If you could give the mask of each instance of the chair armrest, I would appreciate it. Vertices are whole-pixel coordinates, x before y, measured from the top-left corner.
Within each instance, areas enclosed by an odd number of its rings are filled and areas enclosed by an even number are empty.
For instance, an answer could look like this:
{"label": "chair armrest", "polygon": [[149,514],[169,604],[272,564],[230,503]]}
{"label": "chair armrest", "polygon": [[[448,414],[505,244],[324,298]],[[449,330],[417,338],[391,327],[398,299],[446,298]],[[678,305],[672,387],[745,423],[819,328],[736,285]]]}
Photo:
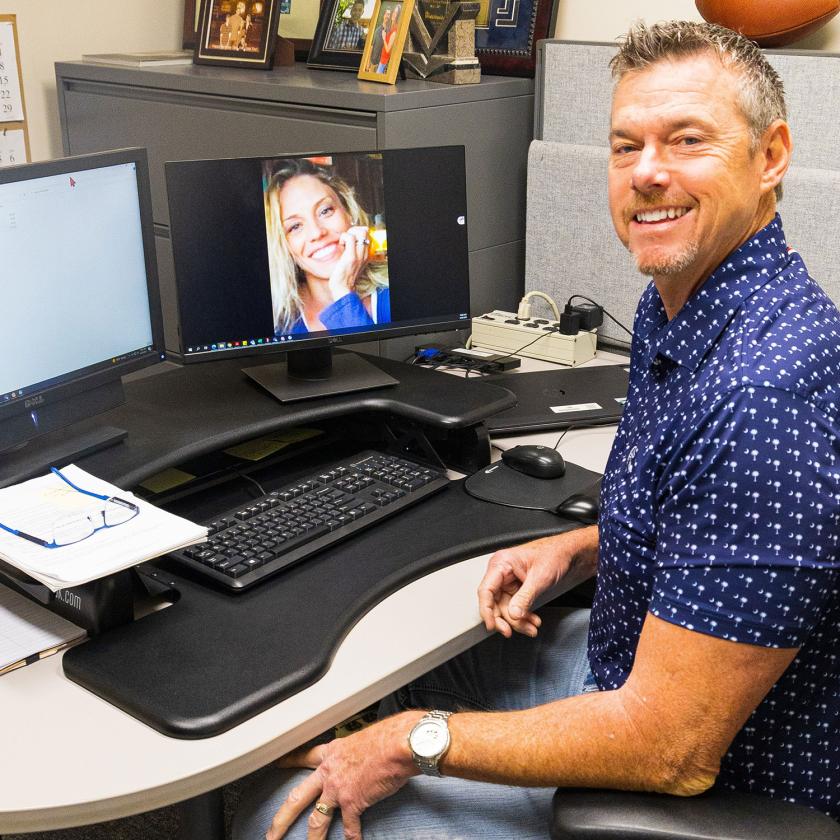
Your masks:
{"label": "chair armrest", "polygon": [[801,837],[811,840],[840,840],[840,824],[826,815],[804,806],[750,794],[713,790],[696,797],[679,797],[656,794],[601,790],[558,789],[554,797],[550,837],[554,840],[711,840],[788,840]]}

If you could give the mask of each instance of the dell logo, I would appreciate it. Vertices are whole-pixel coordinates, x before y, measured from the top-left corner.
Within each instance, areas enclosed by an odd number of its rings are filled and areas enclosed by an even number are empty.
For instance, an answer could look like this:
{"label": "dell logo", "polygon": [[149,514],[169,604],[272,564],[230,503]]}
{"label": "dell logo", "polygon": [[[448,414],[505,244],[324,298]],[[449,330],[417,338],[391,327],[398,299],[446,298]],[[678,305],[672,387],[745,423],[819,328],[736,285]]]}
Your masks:
{"label": "dell logo", "polygon": [[24,403],[25,408],[34,408],[43,405],[45,402],[45,398],[42,394],[28,399]]}
{"label": "dell logo", "polygon": [[330,344],[338,344],[342,343],[342,337],[340,336],[329,336],[328,340]]}

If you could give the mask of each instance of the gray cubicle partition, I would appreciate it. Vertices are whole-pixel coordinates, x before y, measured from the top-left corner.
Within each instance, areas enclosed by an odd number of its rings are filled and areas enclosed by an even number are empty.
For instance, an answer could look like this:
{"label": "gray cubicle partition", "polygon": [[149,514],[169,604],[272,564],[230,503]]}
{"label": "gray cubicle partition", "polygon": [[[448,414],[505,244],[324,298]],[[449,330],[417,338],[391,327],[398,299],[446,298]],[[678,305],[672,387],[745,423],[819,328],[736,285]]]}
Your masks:
{"label": "gray cubicle partition", "polygon": [[522,293],[524,270],[525,193],[526,160],[533,127],[533,79],[484,77],[480,84],[454,86],[404,79],[395,86],[364,82],[347,73],[311,70],[300,64],[267,72],[193,66],[166,66],[147,69],[77,62],[56,64],[57,89],[65,155],[138,145],[148,148],[167,348],[177,347],[175,295],[163,163],[168,160],[271,155],[315,151],[351,151],[456,144],[466,146],[472,311],[477,314],[501,306],[514,307]]}
{"label": "gray cubicle partition", "polygon": [[[552,40],[541,42],[538,55],[534,140],[529,151],[525,290],[544,290],[561,304],[574,292],[596,299],[625,324],[631,325],[637,300],[647,280],[637,273],[632,260],[616,238],[608,213],[607,186],[608,133],[612,86],[608,63],[616,48],[611,44]],[[766,54],[784,81],[794,142],[794,161],[784,183],[784,197],[779,207],[789,244],[801,253],[812,274],[835,301],[840,302],[840,161],[834,148],[840,117],[840,55],[813,51],[773,51]],[[625,343],[627,336],[611,323],[606,321],[601,334],[611,342]]]}

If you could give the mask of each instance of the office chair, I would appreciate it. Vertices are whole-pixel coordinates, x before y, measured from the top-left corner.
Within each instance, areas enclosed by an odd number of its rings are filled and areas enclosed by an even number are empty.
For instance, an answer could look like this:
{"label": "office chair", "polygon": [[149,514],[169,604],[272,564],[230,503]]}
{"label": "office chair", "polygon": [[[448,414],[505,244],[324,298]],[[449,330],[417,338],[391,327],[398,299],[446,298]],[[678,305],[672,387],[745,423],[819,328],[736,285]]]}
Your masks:
{"label": "office chair", "polygon": [[720,790],[713,790],[695,797],[680,797],[656,794],[600,790],[559,789],[554,796],[550,840],[799,840],[840,840],[840,824],[826,815],[801,805],[750,794]]}

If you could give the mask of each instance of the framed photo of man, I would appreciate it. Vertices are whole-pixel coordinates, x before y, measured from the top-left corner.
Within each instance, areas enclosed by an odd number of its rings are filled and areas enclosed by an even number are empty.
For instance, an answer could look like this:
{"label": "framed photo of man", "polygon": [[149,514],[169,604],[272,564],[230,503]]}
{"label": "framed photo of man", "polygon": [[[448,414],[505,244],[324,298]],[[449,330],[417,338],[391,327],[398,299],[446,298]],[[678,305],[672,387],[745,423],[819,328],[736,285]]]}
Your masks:
{"label": "framed photo of man", "polygon": [[414,5],[414,0],[376,0],[367,35],[358,74],[358,79],[394,84],[396,79],[409,27],[410,20]]}
{"label": "framed photo of man", "polygon": [[199,34],[194,50],[194,63],[265,69],[271,69],[277,34],[277,22],[281,0],[202,0],[200,9]]}
{"label": "framed photo of man", "polygon": [[359,70],[366,37],[377,0],[326,0],[322,8],[307,62],[308,66],[317,68],[346,70],[355,72]]}

